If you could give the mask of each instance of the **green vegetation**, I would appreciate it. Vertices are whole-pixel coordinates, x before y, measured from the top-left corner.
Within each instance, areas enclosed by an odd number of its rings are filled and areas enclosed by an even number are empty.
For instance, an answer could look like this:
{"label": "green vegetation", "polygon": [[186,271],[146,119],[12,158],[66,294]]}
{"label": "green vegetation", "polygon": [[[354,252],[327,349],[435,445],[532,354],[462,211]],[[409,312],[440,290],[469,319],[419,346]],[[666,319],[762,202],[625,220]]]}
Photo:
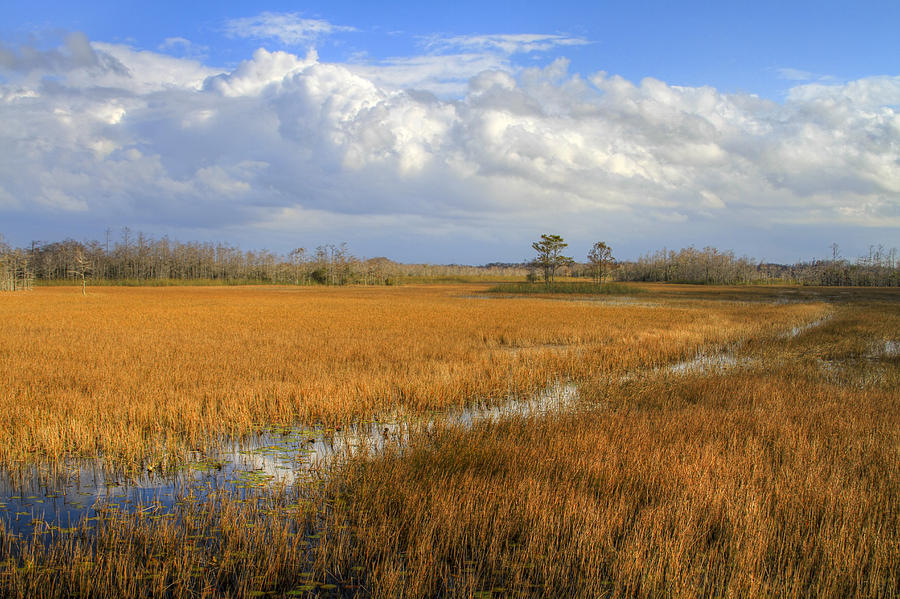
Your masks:
{"label": "green vegetation", "polygon": [[549,285],[553,284],[556,272],[562,268],[571,266],[574,262],[573,258],[562,254],[562,252],[568,245],[561,236],[553,234],[542,234],[540,240],[532,243],[532,249],[537,252],[537,256],[528,264],[530,268],[541,271],[544,281]]}

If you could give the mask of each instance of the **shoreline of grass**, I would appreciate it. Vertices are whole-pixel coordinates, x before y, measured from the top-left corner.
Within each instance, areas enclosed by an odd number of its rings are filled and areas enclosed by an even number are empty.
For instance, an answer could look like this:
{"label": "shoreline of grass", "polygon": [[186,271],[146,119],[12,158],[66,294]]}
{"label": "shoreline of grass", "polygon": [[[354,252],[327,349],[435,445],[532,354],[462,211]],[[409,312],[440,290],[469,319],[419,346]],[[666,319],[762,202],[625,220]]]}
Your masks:
{"label": "shoreline of grass", "polygon": [[636,295],[646,293],[644,289],[635,286],[618,283],[611,283],[599,284],[592,282],[578,282],[567,281],[563,282],[555,282],[549,285],[545,283],[534,283],[524,282],[502,283],[485,290],[489,293],[506,294],[551,295],[561,294],[568,295]]}
{"label": "shoreline of grass", "polygon": [[[250,286],[281,286],[306,288],[390,287],[408,285],[448,285],[471,284],[502,284],[519,279],[518,275],[512,276],[484,274],[486,275],[403,275],[391,277],[379,282],[354,281],[343,284],[330,284],[311,281],[291,281],[252,279],[224,279],[202,278],[178,279],[169,278],[161,279],[88,279],[86,283],[87,289],[102,287],[227,287]],[[65,279],[36,279],[33,284],[33,288],[43,288],[66,287],[81,288],[83,283],[79,280]]]}

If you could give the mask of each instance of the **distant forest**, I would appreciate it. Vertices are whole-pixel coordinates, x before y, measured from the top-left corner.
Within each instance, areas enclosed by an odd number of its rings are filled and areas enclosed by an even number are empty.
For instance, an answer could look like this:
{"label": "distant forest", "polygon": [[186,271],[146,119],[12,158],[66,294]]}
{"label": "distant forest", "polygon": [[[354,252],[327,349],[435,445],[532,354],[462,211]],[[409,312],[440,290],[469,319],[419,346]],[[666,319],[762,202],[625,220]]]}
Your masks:
{"label": "distant forest", "polygon": [[[47,243],[35,243],[25,248],[14,248],[0,240],[0,291],[28,288],[37,283],[46,284],[89,281],[93,284],[164,284],[205,281],[226,284],[259,284],[336,285],[358,284],[387,285],[419,280],[460,280],[467,277],[490,278],[526,277],[529,272],[529,263],[492,263],[480,266],[413,264],[401,264],[383,257],[364,259],[352,255],[346,244],[317,246],[314,250],[298,248],[283,256],[267,251],[245,251],[227,244],[204,242],[177,242],[164,237],[157,239],[124,228],[116,240],[82,242],[70,239]],[[900,286],[900,259],[896,248],[871,247],[867,255],[851,260],[841,257],[838,245],[832,245],[830,258],[788,265],[765,263],[709,247],[698,249],[691,247],[677,251],[661,250],[632,261],[618,261],[608,271],[608,279],[623,281],[657,281],[703,284],[747,284],[788,283],[808,285],[855,286]],[[588,264],[576,262],[559,274],[572,277],[591,277]]]}
{"label": "distant forest", "polygon": [[722,251],[709,247],[699,250],[691,247],[675,251],[662,250],[643,256],[636,261],[619,263],[615,275],[619,281],[655,281],[716,284],[777,283],[781,282],[805,285],[830,286],[870,286],[893,287],[900,286],[900,257],[896,248],[886,250],[882,245],[870,246],[868,254],[852,260],[841,257],[837,244],[831,244],[832,257],[788,265],[772,263],[762,263],[747,257],[737,257],[730,251]]}
{"label": "distant forest", "polygon": [[285,256],[267,251],[245,251],[228,244],[205,242],[177,242],[164,237],[157,239],[124,228],[118,240],[80,242],[72,239],[47,243],[35,243],[25,248],[12,248],[0,238],[0,290],[21,289],[39,283],[90,281],[94,284],[162,284],[184,282],[210,282],[226,284],[365,285],[390,285],[412,280],[436,280],[484,276],[507,277],[525,275],[525,268],[499,266],[479,267],[455,265],[403,264],[381,257],[362,259],[351,254],[346,244],[319,246],[312,251],[297,247]]}

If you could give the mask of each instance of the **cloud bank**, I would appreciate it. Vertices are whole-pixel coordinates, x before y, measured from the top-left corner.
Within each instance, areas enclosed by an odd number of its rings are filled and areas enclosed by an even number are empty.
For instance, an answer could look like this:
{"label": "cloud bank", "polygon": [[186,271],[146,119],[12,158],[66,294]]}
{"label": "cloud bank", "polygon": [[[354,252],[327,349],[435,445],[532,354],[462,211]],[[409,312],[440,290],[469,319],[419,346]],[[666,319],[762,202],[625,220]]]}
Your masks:
{"label": "cloud bank", "polygon": [[[425,238],[439,247],[517,242],[549,229],[590,240],[650,232],[659,239],[642,243],[649,250],[663,245],[666,232],[709,229],[724,237],[748,227],[900,228],[900,76],[871,77],[841,84],[806,83],[792,88],[783,104],[746,94],[724,94],[711,87],[680,87],[650,78],[635,82],[608,73],[572,74],[563,58],[537,68],[516,68],[508,55],[585,41],[561,36],[485,36],[434,41],[453,55],[445,61],[440,53],[366,65],[321,62],[313,49],[303,54],[261,49],[232,69],[215,69],[195,60],[97,42],[73,33],[56,50],[0,47],[0,223],[62,222],[79,215],[153,231],[207,230],[227,239],[235,230],[260,245],[305,235],[334,240],[378,239],[411,260]],[[258,18],[231,22],[231,33],[304,44],[332,25],[268,12]],[[412,239],[408,248],[395,240]]]}

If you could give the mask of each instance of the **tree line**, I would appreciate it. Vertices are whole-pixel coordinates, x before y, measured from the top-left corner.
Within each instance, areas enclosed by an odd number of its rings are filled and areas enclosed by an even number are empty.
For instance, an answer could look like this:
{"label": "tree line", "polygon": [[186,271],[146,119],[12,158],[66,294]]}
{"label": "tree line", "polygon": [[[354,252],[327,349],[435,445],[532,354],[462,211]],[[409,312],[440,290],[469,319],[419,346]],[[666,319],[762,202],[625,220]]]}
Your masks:
{"label": "tree line", "polygon": [[893,287],[900,286],[900,259],[896,248],[886,249],[882,246],[870,246],[868,254],[853,261],[841,257],[838,244],[831,244],[832,258],[786,265],[760,262],[746,256],[736,256],[732,251],[722,251],[713,247],[705,247],[701,250],[692,246],[678,251],[662,249],[633,261],[616,261],[609,246],[603,241],[596,242],[588,253],[585,262],[580,263],[562,253],[568,245],[559,234],[543,234],[539,240],[532,243],[532,248],[538,255],[525,265],[529,270],[529,280],[534,282],[541,277],[547,285],[552,285],[557,273],[575,277],[590,277],[599,285],[606,275],[612,280],[635,282],[662,282],[723,285],[740,284],[786,283],[822,286],[872,286]]}
{"label": "tree line", "polygon": [[761,262],[712,247],[659,250],[630,261],[616,261],[609,245],[600,240],[594,244],[582,262],[563,254],[568,245],[560,235],[545,234],[531,246],[538,256],[524,263],[492,263],[484,266],[403,264],[382,257],[366,259],[352,255],[346,244],[325,244],[310,250],[298,247],[284,256],[266,250],[248,251],[223,243],[173,241],[166,237],[156,238],[124,228],[114,240],[110,230],[103,241],[78,241],[71,239],[55,242],[34,242],[27,248],[13,248],[0,237],[0,291],[26,289],[38,282],[68,281],[84,285],[86,281],[140,284],[177,281],[208,281],[226,283],[266,283],[308,285],[342,285],[353,284],[390,285],[406,280],[426,280],[492,276],[527,276],[530,281],[542,279],[550,285],[558,275],[591,279],[598,284],[605,280],[717,284],[787,283],[810,285],[865,286],[900,286],[900,259],[897,249],[871,245],[868,253],[852,261],[842,256],[836,243],[831,246],[831,257],[788,265]]}
{"label": "tree line", "polygon": [[29,265],[28,255],[22,249],[14,249],[4,242],[0,234],[0,291],[14,291],[31,288],[33,284],[33,275]]}
{"label": "tree line", "polygon": [[391,285],[406,279],[430,279],[447,277],[524,275],[524,268],[498,265],[483,267],[458,265],[401,264],[384,257],[365,259],[352,255],[346,243],[321,245],[312,250],[299,247],[282,256],[267,250],[246,251],[229,244],[206,242],[178,242],[165,237],[156,238],[124,228],[115,240],[108,231],[104,241],[78,241],[71,239],[55,242],[34,242],[27,248],[12,248],[0,240],[0,290],[25,288],[35,282],[69,281],[75,283],[143,283],[189,281],[205,281],[240,284],[244,283],[314,285],[345,285],[350,284]]}
{"label": "tree line", "polygon": [[733,252],[706,247],[701,250],[693,247],[684,248],[678,251],[662,250],[642,256],[637,260],[619,263],[616,270],[616,279],[626,281],[653,281],[702,284],[744,284],[787,283],[817,286],[870,286],[893,287],[900,286],[900,261],[896,247],[888,250],[881,246],[871,246],[867,255],[862,256],[853,261],[840,257],[838,245],[832,244],[833,253],[831,259],[819,259],[791,264],[762,263],[746,256],[736,257]]}

